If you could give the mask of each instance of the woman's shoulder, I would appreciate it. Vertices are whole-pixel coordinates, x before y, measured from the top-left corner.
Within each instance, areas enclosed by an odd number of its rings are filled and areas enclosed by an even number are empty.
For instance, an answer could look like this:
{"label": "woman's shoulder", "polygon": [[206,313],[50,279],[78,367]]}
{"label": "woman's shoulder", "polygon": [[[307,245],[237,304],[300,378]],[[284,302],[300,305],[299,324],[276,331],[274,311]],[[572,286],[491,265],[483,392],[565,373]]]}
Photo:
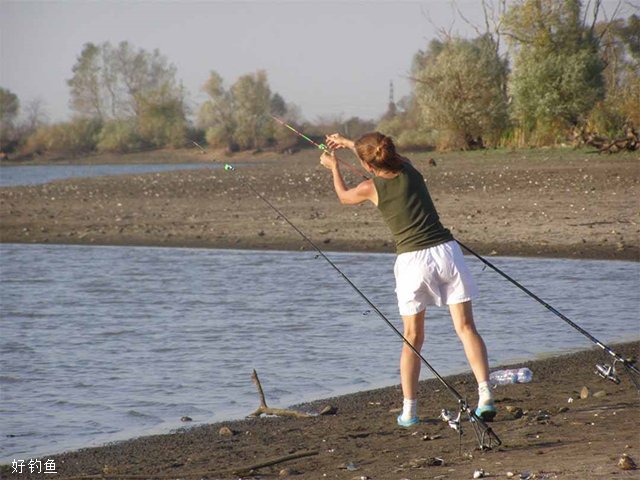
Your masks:
{"label": "woman's shoulder", "polygon": [[403,170],[407,176],[413,179],[422,181],[423,183],[425,180],[425,178],[422,172],[415,167],[411,162],[410,162],[403,164]]}
{"label": "woman's shoulder", "polygon": [[404,156],[400,155],[398,155],[403,164],[407,164],[412,165],[412,163],[410,159]]}
{"label": "woman's shoulder", "polygon": [[421,174],[419,170],[415,167],[411,161],[405,157],[402,157],[404,161],[402,165],[402,170],[408,173],[415,174],[415,173],[420,174]]}

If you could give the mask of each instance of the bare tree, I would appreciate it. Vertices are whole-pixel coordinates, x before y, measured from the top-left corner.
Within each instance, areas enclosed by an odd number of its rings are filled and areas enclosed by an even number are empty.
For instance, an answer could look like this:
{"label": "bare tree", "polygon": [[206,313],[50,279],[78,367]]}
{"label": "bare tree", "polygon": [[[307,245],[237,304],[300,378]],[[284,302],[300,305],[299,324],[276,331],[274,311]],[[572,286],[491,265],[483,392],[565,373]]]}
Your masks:
{"label": "bare tree", "polygon": [[27,102],[23,109],[24,122],[22,127],[28,132],[32,132],[48,122],[48,116],[45,109],[45,102],[40,96]]}

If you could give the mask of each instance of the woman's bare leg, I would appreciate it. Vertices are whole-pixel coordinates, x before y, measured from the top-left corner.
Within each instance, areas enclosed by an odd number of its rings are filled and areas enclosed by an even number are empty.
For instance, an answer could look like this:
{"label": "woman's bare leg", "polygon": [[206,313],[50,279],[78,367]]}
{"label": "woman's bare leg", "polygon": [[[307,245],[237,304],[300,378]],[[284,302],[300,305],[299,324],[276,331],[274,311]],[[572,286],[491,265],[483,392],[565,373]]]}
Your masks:
{"label": "woman's bare leg", "polygon": [[[403,343],[400,362],[401,383],[402,387],[403,395],[405,399],[417,399],[417,388],[421,366],[421,360],[407,344]],[[425,310],[414,315],[402,316],[404,327],[404,338],[420,353],[424,340],[424,326]]]}
{"label": "woman's bare leg", "polygon": [[492,421],[496,414],[496,410],[493,404],[493,395],[489,383],[489,370],[486,346],[482,338],[477,331],[474,323],[471,300],[463,303],[450,305],[450,310],[455,329],[463,345],[467,358],[478,384],[478,407],[475,413],[486,421]]}
{"label": "woman's bare leg", "polygon": [[[404,397],[402,413],[398,418],[398,424],[404,427],[408,427],[418,423],[417,408],[417,392],[421,366],[421,361],[419,357],[411,347],[405,342],[402,348],[400,363],[401,379],[401,383]],[[425,310],[414,315],[402,316],[404,327],[404,338],[414,347],[416,351],[420,352],[424,341],[424,324]]]}
{"label": "woman's bare leg", "polygon": [[489,379],[489,370],[486,346],[482,338],[477,331],[474,322],[471,300],[463,303],[449,305],[452,318],[455,330],[463,345],[465,353],[471,368],[478,383],[487,382]]}

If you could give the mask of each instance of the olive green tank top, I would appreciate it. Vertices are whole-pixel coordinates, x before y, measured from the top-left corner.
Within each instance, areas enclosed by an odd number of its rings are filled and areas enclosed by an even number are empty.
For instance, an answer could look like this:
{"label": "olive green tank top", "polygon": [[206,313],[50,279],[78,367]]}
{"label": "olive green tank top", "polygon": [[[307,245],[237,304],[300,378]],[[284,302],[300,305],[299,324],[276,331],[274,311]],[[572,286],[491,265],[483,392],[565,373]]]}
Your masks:
{"label": "olive green tank top", "polygon": [[388,179],[375,176],[373,180],[378,194],[378,207],[396,242],[396,250],[398,254],[425,249],[453,240],[452,233],[441,224],[436,210],[428,191],[422,174],[409,163],[405,163],[402,169],[396,177]]}

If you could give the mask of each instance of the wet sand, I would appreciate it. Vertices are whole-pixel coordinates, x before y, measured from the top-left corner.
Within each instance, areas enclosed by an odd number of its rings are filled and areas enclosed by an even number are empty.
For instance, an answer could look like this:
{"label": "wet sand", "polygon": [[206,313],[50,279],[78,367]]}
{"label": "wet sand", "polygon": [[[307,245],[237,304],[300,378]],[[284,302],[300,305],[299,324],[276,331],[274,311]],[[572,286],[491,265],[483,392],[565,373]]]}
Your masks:
{"label": "wet sand", "polygon": [[[456,409],[456,400],[434,378],[420,383],[421,424],[411,429],[399,429],[394,422],[402,397],[398,386],[323,400],[294,408],[315,412],[330,404],[337,413],[309,418],[262,418],[214,424],[54,456],[59,478],[196,478],[219,479],[255,478],[346,479],[469,479],[480,468],[491,478],[582,479],[640,478],[638,470],[624,470],[617,464],[623,454],[640,463],[640,403],[637,391],[624,373],[620,386],[593,375],[595,363],[611,362],[599,348],[525,363],[534,373],[533,383],[500,387],[495,391],[500,414],[492,425],[503,444],[490,451],[478,451],[471,426],[466,422],[462,439],[438,418],[441,408]],[[392,241],[373,206],[346,207],[339,205],[332,191],[328,172],[318,166],[315,151],[290,156],[266,155],[215,159],[237,164],[236,172],[204,170],[58,181],[43,186],[0,188],[2,242],[66,243],[299,250],[311,247],[250,189],[256,189],[324,250],[393,251]],[[541,150],[509,152],[478,152],[464,155],[430,153],[411,156],[424,173],[443,221],[459,240],[483,254],[633,260],[640,258],[640,160],[633,155],[603,156],[569,150]],[[475,383],[469,374],[449,377],[448,381],[473,404]],[[640,341],[618,347],[624,355],[639,355]],[[0,468],[0,478],[29,478],[28,474],[12,475],[7,465]],[[268,460],[281,460],[273,465],[247,470]],[[269,378],[262,379],[268,402]],[[589,390],[585,399],[580,397],[584,386]]]}

